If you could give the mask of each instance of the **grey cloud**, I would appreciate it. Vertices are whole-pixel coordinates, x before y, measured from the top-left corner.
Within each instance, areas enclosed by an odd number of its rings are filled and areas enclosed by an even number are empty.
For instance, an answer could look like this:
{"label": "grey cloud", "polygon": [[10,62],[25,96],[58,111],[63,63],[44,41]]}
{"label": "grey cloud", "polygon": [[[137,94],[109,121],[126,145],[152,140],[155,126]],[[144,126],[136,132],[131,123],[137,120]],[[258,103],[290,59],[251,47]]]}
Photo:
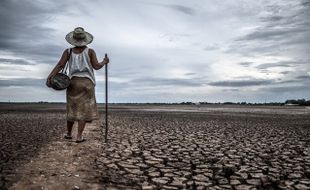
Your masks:
{"label": "grey cloud", "polygon": [[306,2],[307,1],[300,1],[294,5],[289,7],[289,5],[285,3],[282,4],[278,2],[270,6],[266,6],[266,10],[270,13],[265,16],[260,18],[260,27],[257,27],[254,31],[249,33],[246,35],[238,37],[231,45],[231,46],[227,52],[240,54],[248,56],[252,54],[278,54],[282,51],[291,48],[296,49],[295,45],[302,50],[309,48],[310,40],[310,8]]}
{"label": "grey cloud", "polygon": [[[96,44],[100,47],[111,49],[111,59],[110,76],[123,79],[130,82],[110,82],[111,93],[123,95],[116,96],[124,100],[139,97],[142,101],[146,94],[156,98],[163,93],[153,93],[162,89],[181,89],[185,87],[200,87],[205,86],[223,87],[224,95],[217,96],[208,91],[207,95],[220,99],[224,97],[232,98],[233,94],[240,94],[238,90],[242,91],[242,95],[249,96],[253,92],[245,91],[242,87],[256,86],[263,87],[267,86],[272,88],[266,88],[265,95],[276,86],[286,86],[286,91],[294,91],[294,85],[298,84],[304,87],[309,83],[305,72],[300,72],[307,70],[306,62],[300,61],[310,55],[303,52],[309,51],[310,37],[310,19],[309,1],[304,1],[292,9],[287,7],[288,2],[282,1],[277,1],[258,3],[252,1],[242,2],[246,6],[240,6],[236,3],[221,2],[217,4],[220,11],[209,2],[180,1],[176,0],[170,1],[155,1],[158,3],[148,3],[154,7],[135,7],[138,0],[130,3],[128,7],[124,6],[122,1],[108,1],[104,2],[108,10],[112,10],[116,15],[110,14],[105,21],[104,25],[116,31],[128,33],[128,30],[118,30],[117,21],[125,20],[125,29],[134,28],[138,35],[141,27],[146,28],[145,32],[153,36],[164,33],[169,33],[161,37],[174,41],[180,41],[190,45],[192,41],[199,41],[199,48],[208,52],[198,51],[197,56],[204,63],[208,63],[213,50],[226,48],[232,36],[253,27],[253,32],[235,39],[227,56],[223,55],[222,59],[233,57],[232,53],[237,53],[248,57],[238,57],[242,60],[249,60],[254,62],[237,63],[245,67],[257,67],[257,73],[268,72],[268,68],[275,67],[291,67],[289,72],[284,70],[285,80],[263,80],[252,78],[231,78],[232,80],[223,81],[213,78],[214,81],[209,81],[205,78],[194,78],[203,75],[214,74],[212,69],[206,69],[208,64],[194,65],[190,72],[195,71],[199,73],[185,73],[187,79],[171,78],[161,78],[161,75],[155,75],[162,69],[169,69],[171,65],[178,67],[183,63],[176,62],[179,60],[186,61],[189,57],[177,54],[182,51],[179,47],[172,51],[169,45],[168,49],[160,45],[151,47],[147,46],[136,49],[136,45],[143,46],[134,40],[126,40],[126,35],[122,38],[114,38],[107,41],[111,44]],[[100,19],[99,14],[102,9],[97,9],[99,0],[81,9],[77,0],[59,1],[26,0],[22,2],[15,0],[1,0],[0,5],[0,50],[11,53],[21,59],[10,60],[2,58],[0,63],[11,64],[29,64],[33,62],[55,63],[64,49],[57,44],[57,40],[53,35],[55,31],[48,26],[61,28],[68,20],[59,20],[55,24],[55,18],[67,18],[68,14],[72,14],[72,23],[81,22],[93,19],[88,25],[100,30],[95,23]],[[38,89],[45,89],[45,79],[11,79],[9,80],[0,80],[0,86],[4,89],[9,86],[25,87],[34,86]],[[279,55],[296,61],[289,64],[271,63],[267,62],[257,65],[256,60],[260,58],[262,54],[274,57]],[[212,26],[220,27],[219,31],[223,30],[223,40],[218,46],[214,45],[206,46],[206,40],[212,39],[213,32],[207,33]],[[156,15],[162,13],[168,13],[176,27],[166,27],[165,22],[159,25]],[[96,90],[102,93],[104,89],[104,82],[98,81]],[[188,31],[174,31],[181,26],[190,27]],[[183,46],[184,50],[197,51],[190,46]],[[231,24],[241,28],[222,28]],[[170,96],[173,101],[177,96],[183,98],[184,94]],[[197,97],[197,93],[189,92],[190,97]],[[267,3],[275,5],[259,9]],[[117,43],[113,48],[114,42],[122,40],[127,43]],[[135,97],[128,95],[127,92],[136,93]],[[132,26],[131,21],[142,21]],[[202,39],[202,33],[207,34],[208,38]],[[231,11],[229,4],[233,4],[235,10]],[[252,18],[256,15],[265,15],[260,18]],[[123,49],[122,45],[129,46],[129,50]],[[90,12],[93,17],[84,17]],[[128,10],[128,23],[125,17]],[[175,56],[179,56],[174,63],[173,61]],[[231,36],[228,30],[234,30]],[[211,20],[219,25],[212,25]],[[199,10],[194,7],[200,4]],[[148,10],[151,14],[143,14]],[[121,6],[125,9],[116,9]],[[132,10],[137,10],[133,15]],[[177,34],[185,32],[189,34]],[[216,33],[217,37],[222,33]],[[4,69],[7,65],[2,65]],[[273,97],[277,97],[276,92]],[[299,63],[298,67],[294,66]],[[214,28],[215,32],[218,28]]]}
{"label": "grey cloud", "polygon": [[274,83],[274,81],[272,80],[265,80],[251,79],[249,80],[233,80],[219,81],[211,82],[207,83],[211,86],[224,87],[245,87],[252,86],[269,85]]}
{"label": "grey cloud", "polygon": [[[141,77],[139,78],[133,79],[128,82],[114,82],[110,81],[109,84],[113,91],[120,91],[132,88],[140,87],[138,88],[143,90],[143,89],[151,87],[167,86],[170,87],[170,86],[175,87],[197,87],[205,85],[206,83],[203,78],[179,79],[181,78],[163,78],[145,77]],[[100,81],[95,85],[98,86],[102,87],[105,85],[104,81]]]}
{"label": "grey cloud", "polygon": [[282,40],[290,40],[285,38],[290,35],[295,35],[299,33],[309,32],[307,28],[282,28],[278,29],[274,28],[261,28],[256,31],[238,39],[237,40],[241,41],[260,40],[268,41],[273,40],[271,41]]}
{"label": "grey cloud", "polygon": [[254,64],[252,63],[254,62],[241,62],[237,64],[247,67],[248,67]]}
{"label": "grey cloud", "polygon": [[310,88],[309,90],[308,86],[304,85],[295,85],[293,86],[289,86],[275,87],[261,88],[260,91],[265,91],[269,93],[280,93],[280,94],[284,93],[288,93],[293,94],[297,92],[303,92],[300,94],[303,99],[305,96],[301,94],[310,94]]}
{"label": "grey cloud", "polygon": [[31,79],[25,78],[21,78],[19,79],[9,79],[3,80],[5,79],[0,79],[0,87],[17,86],[23,86],[21,87],[28,86],[44,86],[45,84],[45,79]]}
{"label": "grey cloud", "polygon": [[180,12],[184,14],[191,15],[191,16],[195,15],[195,11],[194,9],[187,6],[175,4],[169,4],[153,3],[147,3],[151,5],[159,6],[167,8]]}
{"label": "grey cloud", "polygon": [[[112,91],[120,91],[124,89],[126,89],[126,88],[131,86],[130,82],[119,82],[109,81],[109,87],[111,90]],[[98,91],[99,92],[103,92],[105,88],[104,89],[105,85],[105,81],[97,81],[96,83],[96,87]]]}
{"label": "grey cloud", "polygon": [[310,76],[308,75],[299,75],[301,76],[297,76],[296,79],[310,79]]}
{"label": "grey cloud", "polygon": [[302,81],[300,80],[293,79],[285,80],[279,79],[276,84],[282,84],[287,85],[293,83],[299,83]]}
{"label": "grey cloud", "polygon": [[186,73],[185,75],[189,76],[196,75],[196,73]]}
{"label": "grey cloud", "polygon": [[290,71],[282,71],[284,72],[280,72],[280,73],[285,75],[290,73]]}
{"label": "grey cloud", "polygon": [[217,45],[209,45],[205,47],[204,50],[207,51],[211,51],[219,49],[219,46]]}
{"label": "grey cloud", "polygon": [[33,65],[33,63],[31,63],[28,61],[24,59],[10,59],[0,58],[0,63],[9,64],[25,65]]}
{"label": "grey cloud", "polygon": [[268,17],[262,17],[261,20],[263,22],[277,22],[285,18],[282,16],[270,16]]}
{"label": "grey cloud", "polygon": [[161,38],[165,39],[170,42],[178,41],[182,38],[187,38],[191,36],[191,35],[184,33],[177,33],[169,34],[168,33],[159,35]]}
{"label": "grey cloud", "polygon": [[[0,3],[0,50],[6,51],[11,53],[12,52],[21,56],[30,57],[33,59],[45,60],[57,55],[58,56],[57,50],[59,51],[59,46],[53,44],[51,39],[54,32],[55,31],[47,26],[42,25],[42,23],[47,23],[51,21],[51,15],[52,15],[58,12],[63,12],[66,8],[65,3],[57,2],[59,3],[52,3],[34,0],[35,1],[27,0],[22,2],[14,0],[2,0]],[[55,61],[57,60],[53,59],[51,60]]]}
{"label": "grey cloud", "polygon": [[261,64],[257,66],[256,67],[256,68],[264,70],[265,69],[267,69],[273,67],[292,67],[296,65],[297,64],[299,63],[293,62],[281,61],[283,62],[267,63]]}
{"label": "grey cloud", "polygon": [[[290,7],[287,3],[281,2],[275,2],[272,6],[268,6],[263,10],[267,12],[264,17],[261,17],[257,27],[251,32],[244,36],[240,36],[233,41],[228,50],[227,53],[231,53],[238,54],[245,57],[275,56],[284,57],[288,57],[293,61],[283,61],[267,63],[255,64],[255,68],[259,69],[259,72],[269,74],[269,68],[277,67],[286,68],[290,68],[290,71],[286,71],[278,72],[285,75],[285,80],[265,81],[251,81],[249,85],[267,86],[269,87],[260,88],[259,92],[266,94],[270,93],[272,97],[276,93],[292,93],[284,95],[287,97],[290,96],[297,96],[305,97],[309,91],[305,89],[309,84],[308,76],[305,75],[301,76],[299,74],[309,70],[308,58],[310,46],[310,11],[309,0],[305,1],[300,0],[293,3],[294,5]],[[221,86],[246,86],[249,84],[245,81],[241,83],[230,83],[230,81],[219,81],[212,85]]]}
{"label": "grey cloud", "polygon": [[192,8],[180,5],[169,5],[165,6],[175,10],[183,13],[186,14],[190,15],[194,15],[195,13],[194,9],[192,9]]}
{"label": "grey cloud", "polygon": [[306,7],[308,7],[306,6],[310,7],[310,1],[308,0],[303,0],[301,4]]}
{"label": "grey cloud", "polygon": [[158,86],[190,86],[195,87],[204,85],[206,83],[200,78],[185,79],[173,78],[156,78],[151,77],[147,78],[143,78],[135,79],[130,82],[130,84],[135,85],[144,85],[149,86],[147,85]]}
{"label": "grey cloud", "polygon": [[234,88],[230,88],[228,89],[222,89],[222,92],[238,92],[241,90],[239,89]]}
{"label": "grey cloud", "polygon": [[310,76],[304,75],[299,75],[301,76],[297,76],[291,79],[287,79],[283,80],[280,79],[275,82],[275,84],[279,85],[283,85],[288,86],[285,88],[291,88],[289,87],[293,84],[295,84],[295,86],[301,86],[299,85],[305,86],[309,86],[310,84]]}

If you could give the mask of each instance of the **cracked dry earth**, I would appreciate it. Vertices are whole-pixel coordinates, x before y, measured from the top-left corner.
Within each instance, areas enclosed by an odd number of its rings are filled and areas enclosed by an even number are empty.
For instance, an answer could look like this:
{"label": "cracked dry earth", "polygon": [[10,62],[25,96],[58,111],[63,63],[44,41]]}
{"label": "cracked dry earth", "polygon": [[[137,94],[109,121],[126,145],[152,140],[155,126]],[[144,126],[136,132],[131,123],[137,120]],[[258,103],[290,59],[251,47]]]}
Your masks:
{"label": "cracked dry earth", "polygon": [[[12,185],[10,189],[19,190],[48,189],[48,190],[93,189],[99,189],[100,187],[96,178],[97,172],[94,168],[94,161],[100,152],[102,139],[96,134],[100,134],[100,126],[98,121],[96,121],[87,124],[84,132],[84,136],[88,136],[86,142],[80,143],[75,143],[74,140],[69,140],[59,137],[59,139],[50,143],[41,150],[35,158],[21,167],[19,167],[17,172],[23,174],[17,182]],[[77,133],[73,133],[75,137]]]}
{"label": "cracked dry earth", "polygon": [[[1,112],[0,123],[3,130],[1,137],[1,156],[5,158],[6,164],[1,157],[1,181],[0,189],[138,189],[283,189],[310,189],[310,113],[299,114],[284,112],[278,115],[274,109],[273,114],[253,112],[222,112],[218,111],[206,112],[188,112],[142,111],[138,109],[134,111],[123,109],[112,109],[110,116],[108,143],[102,142],[102,134],[98,125],[89,125],[86,131],[87,143],[78,145],[62,139],[61,136],[64,130],[64,111],[40,112]],[[11,133],[14,128],[16,133]]]}
{"label": "cracked dry earth", "polygon": [[120,189],[128,188],[133,189],[234,189],[238,190],[255,189],[310,189],[310,121],[309,115],[289,115],[241,113],[194,113],[136,112],[118,112],[113,114],[111,121],[111,137],[109,145],[104,146],[103,152],[97,160],[96,164],[101,174],[100,182],[107,188]]}
{"label": "cracked dry earth", "polygon": [[[1,168],[0,176],[1,180],[0,189],[29,190],[43,189],[56,190],[79,189],[99,189],[98,181],[95,177],[97,176],[97,172],[94,168],[94,161],[97,157],[101,149],[102,141],[101,128],[99,122],[95,121],[87,124],[84,133],[88,141],[81,143],[75,143],[74,139],[70,140],[62,138],[65,130],[65,112],[51,112],[47,113],[29,111],[28,113],[17,111],[18,112],[1,113],[0,121],[1,127],[6,131],[2,131],[0,152],[1,160],[0,164]],[[72,136],[76,135],[76,126]]]}

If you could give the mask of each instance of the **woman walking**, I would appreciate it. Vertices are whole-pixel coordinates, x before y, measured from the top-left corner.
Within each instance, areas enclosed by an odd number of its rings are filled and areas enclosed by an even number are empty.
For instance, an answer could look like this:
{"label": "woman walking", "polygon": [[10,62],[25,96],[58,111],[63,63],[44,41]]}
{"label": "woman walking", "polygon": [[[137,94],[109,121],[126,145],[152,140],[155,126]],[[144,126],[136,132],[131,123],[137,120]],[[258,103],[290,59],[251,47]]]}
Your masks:
{"label": "woman walking", "polygon": [[75,121],[78,121],[78,131],[76,139],[76,143],[84,142],[85,140],[82,135],[84,129],[87,122],[90,122],[99,118],[96,102],[95,93],[95,85],[96,83],[93,69],[97,70],[101,69],[104,65],[109,63],[109,59],[106,53],[106,55],[102,62],[98,62],[95,51],[92,49],[87,47],[93,40],[93,36],[81,27],[77,27],[71,32],[67,34],[65,38],[67,42],[74,46],[73,48],[69,48],[64,51],[59,61],[47,78],[46,85],[51,88],[51,81],[54,76],[64,68],[67,62],[69,71],[68,76],[72,79],[66,93],[67,105],[67,134],[63,137],[66,139],[72,139],[72,129]]}

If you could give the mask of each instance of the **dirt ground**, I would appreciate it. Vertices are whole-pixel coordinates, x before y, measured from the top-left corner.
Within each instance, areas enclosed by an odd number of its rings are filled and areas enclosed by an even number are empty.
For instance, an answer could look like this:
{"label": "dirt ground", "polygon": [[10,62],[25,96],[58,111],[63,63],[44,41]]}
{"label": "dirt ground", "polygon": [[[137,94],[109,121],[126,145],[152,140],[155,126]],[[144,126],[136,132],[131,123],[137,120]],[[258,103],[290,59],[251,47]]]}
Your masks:
{"label": "dirt ground", "polygon": [[104,143],[102,128],[99,121],[88,125],[85,132],[86,142],[79,144],[62,138],[65,128],[65,118],[64,105],[0,105],[1,146],[0,151],[0,189],[310,189],[310,114],[308,108],[266,107],[211,107],[135,106],[113,106],[110,115],[108,143]]}

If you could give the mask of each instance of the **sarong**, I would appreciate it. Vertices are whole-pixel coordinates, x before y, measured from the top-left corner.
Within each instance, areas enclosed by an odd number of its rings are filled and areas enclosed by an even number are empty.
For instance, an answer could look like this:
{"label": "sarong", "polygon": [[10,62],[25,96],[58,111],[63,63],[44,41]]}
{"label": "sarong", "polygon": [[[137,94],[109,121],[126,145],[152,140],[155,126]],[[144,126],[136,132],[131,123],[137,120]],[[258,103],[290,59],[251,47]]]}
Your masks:
{"label": "sarong", "polygon": [[98,109],[97,108],[95,94],[95,90],[94,85],[91,80],[85,77],[72,77],[71,80],[69,87],[67,89],[67,97],[66,95],[67,101],[67,120],[70,121],[82,121],[91,122],[91,121],[99,119]]}

